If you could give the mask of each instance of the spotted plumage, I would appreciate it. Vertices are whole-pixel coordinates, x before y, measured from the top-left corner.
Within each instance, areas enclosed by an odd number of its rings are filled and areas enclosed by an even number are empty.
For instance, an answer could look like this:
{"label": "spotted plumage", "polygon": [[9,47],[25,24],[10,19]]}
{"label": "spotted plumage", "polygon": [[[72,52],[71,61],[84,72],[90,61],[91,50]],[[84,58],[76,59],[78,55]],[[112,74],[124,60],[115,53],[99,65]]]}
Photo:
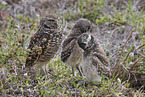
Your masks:
{"label": "spotted plumage", "polygon": [[83,53],[82,66],[83,72],[86,77],[87,81],[92,82],[92,83],[96,81],[99,82],[100,82],[102,78],[102,74],[103,76],[104,74],[107,79],[110,75],[110,70],[108,66],[109,65],[109,61],[106,55],[105,54],[105,53],[100,45],[94,38],[92,35],[88,34],[85,33],[80,36],[79,37],[77,41],[79,46],[79,47],[83,49]]}
{"label": "spotted plumage", "polygon": [[52,14],[46,17],[43,17],[40,22],[39,28],[37,32],[32,36],[31,37],[30,43],[28,49],[30,49],[30,51],[26,60],[26,65],[24,66],[28,67],[31,67],[35,65],[36,64],[40,66],[43,66],[52,59],[58,50],[62,40],[62,34],[59,28],[57,23],[58,19],[58,17],[56,15]]}
{"label": "spotted plumage", "polygon": [[79,69],[79,65],[81,64],[82,60],[82,49],[78,46],[77,39],[82,33],[84,33],[88,32],[91,28],[91,24],[89,20],[85,19],[79,19],[76,23],[72,29],[71,33],[69,34],[63,42],[62,45],[61,60],[67,65],[72,67],[72,71],[74,75],[74,69],[77,68],[81,74],[81,71]]}

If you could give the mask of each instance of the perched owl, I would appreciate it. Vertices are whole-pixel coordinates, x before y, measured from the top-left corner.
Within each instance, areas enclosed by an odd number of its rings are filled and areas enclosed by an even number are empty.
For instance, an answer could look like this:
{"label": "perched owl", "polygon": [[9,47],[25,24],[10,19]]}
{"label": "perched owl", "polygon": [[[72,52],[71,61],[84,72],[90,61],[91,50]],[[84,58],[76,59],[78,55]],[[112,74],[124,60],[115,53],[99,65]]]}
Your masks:
{"label": "perched owl", "polygon": [[65,64],[72,67],[72,71],[74,76],[74,70],[76,67],[81,75],[81,72],[79,68],[80,63],[81,65],[82,59],[82,50],[79,46],[77,42],[77,39],[80,35],[89,31],[91,27],[91,22],[89,20],[85,19],[79,19],[76,23],[72,29],[71,33],[69,34],[63,42],[62,44],[61,59]]}
{"label": "perched owl", "polygon": [[108,68],[109,63],[108,59],[104,52],[102,48],[99,44],[94,38],[92,35],[86,33],[82,34],[82,35],[78,37],[77,42],[79,46],[79,47],[83,49],[83,53],[82,66],[83,72],[86,77],[87,81],[92,83],[96,81],[96,82],[100,82],[102,78],[102,75],[106,75],[104,76],[109,77],[110,73],[110,71],[109,66]]}
{"label": "perched owl", "polygon": [[31,67],[35,65],[36,64],[43,68],[42,66],[46,66],[44,65],[49,62],[54,56],[58,50],[62,40],[62,35],[61,31],[58,26],[57,21],[58,21],[58,17],[56,15],[52,14],[46,17],[44,17],[41,19],[38,31],[33,35],[35,36],[31,36],[30,44],[29,45],[28,49],[30,49],[30,51],[26,60],[26,64],[25,66],[27,67]]}

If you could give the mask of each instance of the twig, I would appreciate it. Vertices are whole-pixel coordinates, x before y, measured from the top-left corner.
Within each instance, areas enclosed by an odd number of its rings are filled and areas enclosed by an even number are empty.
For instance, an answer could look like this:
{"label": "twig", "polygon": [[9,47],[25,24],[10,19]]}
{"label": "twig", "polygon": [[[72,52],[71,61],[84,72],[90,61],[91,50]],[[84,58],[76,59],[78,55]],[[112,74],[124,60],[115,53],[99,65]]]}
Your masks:
{"label": "twig", "polygon": [[125,58],[123,62],[124,65],[126,61],[129,56],[130,52],[133,52],[134,50],[134,48],[132,48],[129,52]]}
{"label": "twig", "polygon": [[142,45],[137,48],[137,50],[145,46],[145,44]]}
{"label": "twig", "polygon": [[117,66],[120,62],[122,57],[123,50],[125,47],[127,43],[132,36],[133,31],[135,31],[135,28],[134,28],[127,39],[124,45],[123,44],[123,49],[122,47],[120,58],[117,64],[116,64]]}
{"label": "twig", "polygon": [[144,56],[142,53],[139,53],[141,56],[145,58],[145,54]]}

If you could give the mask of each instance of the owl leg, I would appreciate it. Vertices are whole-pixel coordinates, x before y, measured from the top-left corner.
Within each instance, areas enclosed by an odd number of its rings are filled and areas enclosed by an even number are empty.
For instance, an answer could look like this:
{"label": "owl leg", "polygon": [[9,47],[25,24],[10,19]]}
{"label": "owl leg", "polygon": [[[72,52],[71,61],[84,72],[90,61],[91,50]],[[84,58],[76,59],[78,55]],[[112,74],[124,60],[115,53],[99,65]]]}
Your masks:
{"label": "owl leg", "polygon": [[72,65],[72,72],[73,76],[75,76],[74,72],[75,73],[74,71],[74,67]]}
{"label": "owl leg", "polygon": [[49,77],[47,70],[47,64],[45,64],[45,75],[47,75],[46,78],[47,80]]}
{"label": "owl leg", "polygon": [[41,67],[41,69],[44,73],[45,76],[46,74],[46,78],[44,79],[48,79],[49,77],[49,76],[47,72],[47,62],[45,65]]}
{"label": "owl leg", "polygon": [[83,74],[81,70],[80,66],[77,65],[76,68],[79,72],[80,76],[83,76]]}
{"label": "owl leg", "polygon": [[75,67],[72,67],[72,73],[74,77],[75,75],[75,68],[77,69],[81,77],[82,75],[83,77],[83,74],[79,66],[78,65]]}
{"label": "owl leg", "polygon": [[30,76],[31,79],[34,80],[36,79],[37,75],[36,69],[32,68],[26,68],[26,70]]}

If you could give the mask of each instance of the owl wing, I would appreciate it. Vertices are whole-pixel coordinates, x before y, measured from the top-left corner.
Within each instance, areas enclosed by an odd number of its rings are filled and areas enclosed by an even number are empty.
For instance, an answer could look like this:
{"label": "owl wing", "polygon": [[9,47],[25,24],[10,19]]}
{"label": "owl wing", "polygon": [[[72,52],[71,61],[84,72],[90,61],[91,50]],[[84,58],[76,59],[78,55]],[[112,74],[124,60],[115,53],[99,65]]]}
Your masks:
{"label": "owl wing", "polygon": [[100,72],[102,72],[106,75],[109,76],[110,74],[109,75],[110,71],[109,66],[108,68],[109,62],[107,56],[105,56],[105,55],[100,53],[94,52],[92,55],[92,56],[91,60],[93,65],[97,68],[98,72],[102,73]]}
{"label": "owl wing", "polygon": [[[76,42],[75,42],[76,40],[75,39],[72,40],[71,39],[68,39],[69,40],[64,42],[64,44],[62,49],[62,52],[61,52],[61,60],[64,62],[69,58],[70,55],[71,55],[71,53],[73,52],[73,49]],[[71,41],[71,42],[69,42],[69,44],[68,44],[68,41]],[[67,46],[66,44],[68,44]],[[67,43],[65,44],[65,43]]]}
{"label": "owl wing", "polygon": [[[51,38],[49,33],[51,32],[49,31],[45,32],[44,30],[40,29],[39,29],[36,34],[34,34],[33,38],[34,36],[34,38],[30,40],[30,43],[28,49],[31,49],[36,46],[41,47],[42,47],[43,43],[43,39],[46,38],[47,40],[51,40],[49,39]],[[47,41],[46,40],[46,42],[47,42]]]}
{"label": "owl wing", "polygon": [[[47,49],[48,43],[49,45],[48,40],[50,39],[50,35],[48,33],[44,33],[44,31],[39,29],[35,35],[34,33],[34,38],[30,40],[30,43],[28,49],[30,49],[30,51],[26,60],[26,67],[31,66],[32,66],[35,64],[35,60],[36,62],[38,58],[39,60],[40,55],[44,53],[45,49]],[[46,38],[46,41],[43,41],[44,38]]]}
{"label": "owl wing", "polygon": [[70,44],[73,39],[74,38],[67,38],[63,41],[62,46],[63,50],[66,46]]}
{"label": "owl wing", "polygon": [[94,56],[98,58],[102,64],[107,65],[105,66],[109,65],[109,61],[106,55],[103,54],[98,52],[94,52],[93,55]]}
{"label": "owl wing", "polygon": [[97,68],[99,74],[102,74],[108,77],[110,76],[110,71],[109,67],[105,66],[97,56],[93,56],[91,59],[92,64]]}
{"label": "owl wing", "polygon": [[77,33],[70,33],[67,37],[63,42],[62,44],[62,48],[64,48],[69,44],[73,41],[71,40],[77,39],[78,35],[75,34]]}
{"label": "owl wing", "polygon": [[97,44],[97,48],[95,48],[95,50],[92,55],[98,57],[98,58],[101,62],[103,64],[107,66],[108,64],[109,66],[109,60],[106,55],[103,49],[100,45],[99,43],[95,43]]}

